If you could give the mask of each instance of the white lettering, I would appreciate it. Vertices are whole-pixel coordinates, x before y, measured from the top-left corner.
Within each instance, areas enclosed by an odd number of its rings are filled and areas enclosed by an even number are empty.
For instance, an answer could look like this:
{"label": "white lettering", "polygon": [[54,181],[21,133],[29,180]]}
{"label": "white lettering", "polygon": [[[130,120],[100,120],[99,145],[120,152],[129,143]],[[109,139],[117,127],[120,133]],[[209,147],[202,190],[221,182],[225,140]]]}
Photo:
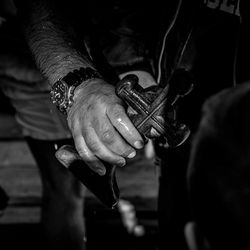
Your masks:
{"label": "white lettering", "polygon": [[223,1],[220,6],[220,9],[226,12],[234,14],[239,15],[239,2],[241,1],[237,0],[223,0]]}
{"label": "white lettering", "polygon": [[221,0],[208,0],[207,2],[207,6],[210,8],[214,9],[218,7],[220,3]]}
{"label": "white lettering", "polygon": [[228,13],[235,14],[235,15],[240,16],[239,6],[240,0],[204,0],[204,4],[208,7],[214,9],[219,9]]}

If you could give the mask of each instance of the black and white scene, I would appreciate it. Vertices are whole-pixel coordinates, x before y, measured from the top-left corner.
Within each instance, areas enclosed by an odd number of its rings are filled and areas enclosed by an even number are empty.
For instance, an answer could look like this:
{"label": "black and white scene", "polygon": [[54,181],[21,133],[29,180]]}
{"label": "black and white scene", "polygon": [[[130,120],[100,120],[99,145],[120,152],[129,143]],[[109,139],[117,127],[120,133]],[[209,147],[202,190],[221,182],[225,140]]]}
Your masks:
{"label": "black and white scene", "polygon": [[0,250],[187,250],[250,250],[250,244],[250,47],[250,5],[248,0],[159,0],[152,1],[136,0],[0,0]]}

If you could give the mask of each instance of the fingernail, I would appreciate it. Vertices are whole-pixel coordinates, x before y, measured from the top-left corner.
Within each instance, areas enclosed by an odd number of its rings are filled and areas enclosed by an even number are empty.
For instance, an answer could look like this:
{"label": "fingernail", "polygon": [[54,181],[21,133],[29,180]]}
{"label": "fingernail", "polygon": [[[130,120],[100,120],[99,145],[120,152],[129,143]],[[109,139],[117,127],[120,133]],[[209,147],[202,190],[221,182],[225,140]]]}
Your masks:
{"label": "fingernail", "polygon": [[136,141],[134,144],[134,145],[137,149],[141,149],[144,145],[145,144],[141,141]]}
{"label": "fingernail", "polygon": [[132,158],[136,156],[136,151],[134,151],[127,156],[128,158]]}

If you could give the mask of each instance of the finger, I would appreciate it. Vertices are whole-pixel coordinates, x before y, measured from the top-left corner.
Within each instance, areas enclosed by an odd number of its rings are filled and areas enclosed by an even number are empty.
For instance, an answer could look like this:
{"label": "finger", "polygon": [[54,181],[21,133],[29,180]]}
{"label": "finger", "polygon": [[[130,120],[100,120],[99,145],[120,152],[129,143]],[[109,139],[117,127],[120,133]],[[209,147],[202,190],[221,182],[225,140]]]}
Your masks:
{"label": "finger", "polygon": [[64,166],[67,168],[75,161],[80,159],[81,158],[77,152],[72,146],[68,145],[64,145],[57,150],[55,154],[56,157],[62,164]]}
{"label": "finger", "polygon": [[84,139],[82,136],[82,135],[79,130],[74,130],[74,131],[72,134],[74,140],[75,146],[77,151],[80,156],[85,162],[92,170],[100,175],[105,175],[106,171],[106,169],[104,165],[91,151],[86,144]]}
{"label": "finger", "polygon": [[98,118],[93,119],[92,124],[95,129],[97,135],[103,144],[111,151],[116,154],[123,156],[123,157],[132,158],[136,155],[136,151],[126,142],[114,128],[110,121],[106,117],[101,120],[97,117]]}
{"label": "finger", "polygon": [[107,110],[107,114],[110,120],[113,125],[119,132],[130,145],[138,149],[141,149],[144,145],[143,140],[140,134],[134,126],[133,124],[126,114],[124,107],[118,104],[116,104]]}
{"label": "finger", "polygon": [[[86,163],[78,153],[76,149],[72,146],[68,145],[65,145],[63,146],[57,150],[56,154],[56,158],[61,162],[64,167],[69,168],[75,162],[81,160],[81,161]],[[102,171],[100,172],[102,173],[97,172],[102,175],[106,173]],[[89,162],[89,164],[93,165],[93,162]]]}
{"label": "finger", "polygon": [[92,153],[100,159],[110,164],[116,165],[119,166],[124,166],[126,163],[125,159],[123,157],[116,154],[111,151],[102,143],[100,139],[97,135],[92,125],[90,125],[87,127],[89,128],[84,131],[83,132],[86,143],[87,146]]}

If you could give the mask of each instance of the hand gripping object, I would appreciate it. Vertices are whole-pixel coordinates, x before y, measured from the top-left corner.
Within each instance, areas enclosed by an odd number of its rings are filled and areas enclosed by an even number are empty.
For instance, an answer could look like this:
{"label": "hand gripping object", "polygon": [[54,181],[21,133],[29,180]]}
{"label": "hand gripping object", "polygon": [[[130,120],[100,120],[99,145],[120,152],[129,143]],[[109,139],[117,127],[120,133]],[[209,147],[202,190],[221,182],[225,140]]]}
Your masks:
{"label": "hand gripping object", "polygon": [[[145,139],[160,138],[164,147],[176,147],[182,144],[188,137],[190,133],[189,128],[185,125],[179,123],[176,119],[175,110],[174,106],[178,98],[187,94],[192,89],[192,83],[188,72],[179,68],[173,76],[169,86],[162,88],[156,86],[144,89],[139,85],[137,76],[131,74],[126,76],[120,81],[116,87],[116,93],[128,106],[127,113],[134,125]],[[105,164],[106,168],[106,173],[104,176],[100,176],[89,168],[83,165],[83,162],[80,157],[72,146],[66,145],[57,151],[56,155],[59,160],[62,152],[69,151],[75,155],[75,159],[68,169],[107,207],[114,208],[119,199],[119,189],[116,181],[115,172],[116,166]],[[181,82],[182,87],[179,86]]]}

